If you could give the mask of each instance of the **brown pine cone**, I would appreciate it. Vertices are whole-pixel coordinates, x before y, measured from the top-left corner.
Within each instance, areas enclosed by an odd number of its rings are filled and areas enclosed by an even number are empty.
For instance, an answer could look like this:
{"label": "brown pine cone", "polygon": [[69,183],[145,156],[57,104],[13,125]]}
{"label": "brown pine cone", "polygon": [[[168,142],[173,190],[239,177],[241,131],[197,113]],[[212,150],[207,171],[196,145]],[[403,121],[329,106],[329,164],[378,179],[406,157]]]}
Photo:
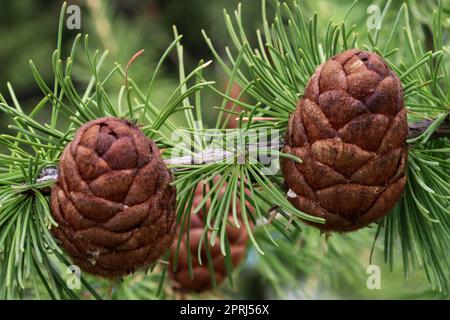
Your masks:
{"label": "brown pine cone", "polygon": [[[177,289],[186,292],[190,291],[199,293],[211,289],[212,285],[210,273],[208,268],[205,243],[203,241],[201,254],[202,260],[202,265],[198,259],[198,248],[201,240],[201,236],[204,229],[203,212],[207,212],[209,208],[209,199],[204,208],[197,214],[191,214],[190,223],[189,244],[187,244],[187,234],[185,233],[182,238],[179,250],[177,269],[173,272],[173,259],[177,252],[177,241],[174,241],[171,252],[172,256],[171,263],[169,267],[169,273],[174,282]],[[247,230],[242,221],[240,223],[240,229],[231,224],[232,219],[230,216],[226,231],[230,246],[231,256],[231,260],[234,267],[238,266],[245,257],[248,238]],[[225,264],[225,258],[222,254],[219,242],[219,237],[217,237],[214,246],[210,246],[210,251],[214,268],[216,284],[222,283],[227,276],[227,272]],[[197,207],[201,202],[203,198],[203,185],[198,185],[193,202],[193,208]],[[187,252],[189,249],[192,263],[193,277],[192,279],[189,272],[189,265]],[[211,239],[211,232],[208,232],[208,239]]]}
{"label": "brown pine cone", "polygon": [[290,195],[290,200],[296,208],[308,214],[326,219],[326,224],[313,224],[325,231],[351,231],[364,227],[384,216],[395,204],[401,196],[406,180],[404,172],[407,159],[406,139],[408,130],[401,83],[396,75],[378,55],[354,49],[337,55],[320,66],[312,77],[296,110],[290,117],[284,152],[298,156],[304,162],[300,163],[285,159],[282,160],[282,171],[287,185],[296,195]]}
{"label": "brown pine cone", "polygon": [[173,177],[161,158],[160,151],[154,142],[146,137],[136,126],[124,120],[108,117],[89,122],[78,130],[73,141],[67,146],[60,160],[59,180],[52,190],[51,202],[52,214],[59,226],[53,229],[53,233],[76,264],[87,273],[109,278],[124,276],[153,263],[171,246],[176,230],[176,219],[175,206],[176,190],[169,185]]}

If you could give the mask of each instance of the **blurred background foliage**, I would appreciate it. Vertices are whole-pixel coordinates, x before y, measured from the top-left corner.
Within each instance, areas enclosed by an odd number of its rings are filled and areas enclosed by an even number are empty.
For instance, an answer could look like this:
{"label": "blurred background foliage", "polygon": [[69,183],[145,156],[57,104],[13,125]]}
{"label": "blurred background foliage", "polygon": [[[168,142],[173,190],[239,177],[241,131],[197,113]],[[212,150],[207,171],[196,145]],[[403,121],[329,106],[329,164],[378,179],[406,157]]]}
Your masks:
{"label": "blurred background foliage", "polygon": [[[366,285],[367,271],[375,229],[367,229],[351,235],[334,235],[333,247],[328,246],[325,237],[316,236],[317,242],[304,244],[280,238],[280,248],[263,256],[258,254],[250,247],[246,261],[239,269],[233,290],[225,284],[220,288],[201,297],[203,298],[391,298],[412,298],[416,299],[443,298],[440,294],[431,290],[422,271],[406,282],[399,262],[391,273],[386,266],[381,266],[383,277],[381,290],[369,290]],[[91,46],[109,50],[107,64],[112,67],[115,62],[125,65],[135,53],[142,49],[146,51],[133,64],[129,73],[138,84],[146,84],[161,55],[173,39],[172,26],[176,25],[180,34],[184,35],[182,42],[184,46],[186,69],[192,69],[200,59],[209,60],[213,57],[200,32],[205,29],[217,48],[223,49],[230,42],[223,18],[223,9],[232,12],[242,1],[244,20],[247,30],[255,30],[261,26],[261,6],[259,0],[81,0],[68,3],[80,5],[82,12],[82,33],[89,33]],[[53,77],[50,57],[56,45],[58,16],[62,1],[35,0],[0,0],[0,93],[8,92],[7,82],[11,82],[24,110],[30,108],[41,98],[41,94],[31,74],[28,62],[31,58],[49,83]],[[342,21],[353,0],[311,0],[301,2],[307,12],[319,12],[318,27],[325,29],[330,17],[335,21]],[[414,18],[415,39],[420,39],[425,46],[430,47],[431,13],[437,2],[433,0],[417,1],[407,1]],[[156,100],[161,99],[177,85],[178,79],[177,59],[174,53],[165,65],[157,85]],[[137,278],[133,278],[134,283],[120,283],[115,292],[117,298],[151,298],[152,286],[147,287]],[[368,5],[379,4],[382,8],[385,1],[362,0],[357,3],[348,21],[355,26],[354,32],[366,30],[367,11]],[[206,73],[206,78],[215,80],[219,89],[227,86],[226,75],[214,64]],[[76,81],[86,84],[90,75],[86,61],[79,61],[74,72]],[[214,119],[213,107],[221,102],[219,97],[210,94],[205,101],[205,119]],[[123,78],[116,77],[106,84],[110,95],[118,94]],[[394,0],[384,22],[392,24],[402,2]],[[65,30],[64,46],[68,51],[74,37],[79,31]],[[450,0],[443,0],[443,6],[445,15],[444,26],[449,29]],[[372,253],[382,261],[382,245],[379,241]],[[0,117],[0,133],[7,131],[6,120]],[[136,286],[136,291],[124,289],[125,295],[121,295],[120,286]],[[39,121],[46,122],[44,112]],[[318,232],[307,227],[306,232]]]}
{"label": "blurred background foliage", "polygon": [[[201,34],[201,30],[205,29],[217,48],[222,49],[230,43],[223,17],[223,8],[232,13],[241,1],[244,7],[243,14],[244,24],[248,30],[255,30],[261,26],[261,6],[259,0],[108,0],[73,0],[68,3],[79,5],[82,11],[82,32],[90,34],[91,42],[98,47],[109,50],[108,63],[118,62],[123,65],[140,49],[145,49],[145,53],[134,63],[131,73],[137,84],[148,82],[148,71],[154,67],[159,57],[172,39],[172,26],[176,25],[180,33],[184,35],[185,62],[188,69],[197,64],[200,59],[210,60],[212,56]],[[40,92],[31,75],[28,62],[32,58],[47,81],[53,78],[49,55],[55,48],[57,20],[62,1],[31,0],[1,1],[0,20],[0,92],[5,93],[7,81],[13,83],[16,94],[24,106],[31,106],[40,96]],[[307,12],[319,12],[319,28],[325,30],[329,17],[338,22],[343,20],[347,11],[353,0],[322,0],[318,1],[302,1],[302,7]],[[431,14],[438,0],[408,0],[408,5],[417,21],[414,25],[415,37],[422,35],[425,40],[430,39]],[[367,9],[369,5],[379,5],[382,9],[385,0],[360,0],[356,5],[352,14],[346,19],[356,27],[353,31],[364,35],[366,32],[358,32],[366,29]],[[162,97],[173,88],[178,70],[174,52],[165,67],[165,79],[159,81],[157,93]],[[385,19],[386,23],[392,23],[403,1],[393,1]],[[213,76],[219,85],[226,86],[226,77],[220,74],[221,70],[213,67],[208,70],[217,73]],[[68,51],[77,31],[66,30],[64,41]],[[76,74],[80,81],[87,81],[88,74],[87,65],[84,74],[77,63]],[[448,14],[450,10],[450,1],[443,0],[444,12]],[[111,88],[118,88],[121,80],[118,76],[115,82],[109,82]],[[256,33],[249,33],[251,43],[256,40]],[[448,18],[443,25],[450,27]],[[389,28],[383,28],[382,32],[390,32]],[[214,105],[214,99],[210,98],[208,102]],[[214,112],[209,116],[214,119]],[[367,40],[361,37],[361,41]]]}

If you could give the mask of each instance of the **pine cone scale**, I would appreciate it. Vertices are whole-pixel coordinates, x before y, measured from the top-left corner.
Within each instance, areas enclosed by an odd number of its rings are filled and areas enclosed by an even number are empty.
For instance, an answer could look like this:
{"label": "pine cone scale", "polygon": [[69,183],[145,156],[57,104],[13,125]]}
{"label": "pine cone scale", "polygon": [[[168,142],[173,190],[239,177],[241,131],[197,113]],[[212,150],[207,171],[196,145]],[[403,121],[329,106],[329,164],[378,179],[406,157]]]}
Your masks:
{"label": "pine cone scale", "polygon": [[[364,115],[356,117],[339,130],[339,135],[343,141],[357,146],[367,151],[375,152],[378,148],[390,123],[390,118],[386,116],[378,114],[372,114],[368,115]],[[367,139],[368,135],[372,139]]]}
{"label": "pine cone scale", "polygon": [[302,164],[288,159],[282,159],[282,170],[286,184],[297,196],[288,198],[296,207],[306,213],[327,219],[325,225],[313,224],[323,230],[338,231],[349,231],[361,228],[380,218],[389,211],[401,195],[406,179],[404,173],[407,156],[406,137],[408,132],[406,114],[403,102],[403,92],[399,78],[392,72],[380,57],[372,53],[353,49],[333,57],[318,68],[306,88],[304,96],[289,121],[284,152],[295,155],[302,159]]}
{"label": "pine cone scale", "polygon": [[[60,160],[59,177],[59,182],[63,190],[68,194],[70,190],[76,192],[91,193],[88,184],[80,177],[75,160],[71,154],[69,150],[66,149],[63,153]],[[66,180],[66,175],[72,179]]]}
{"label": "pine cone scale", "polygon": [[338,134],[336,130],[334,130],[330,122],[318,105],[314,102],[307,99],[300,102],[301,115],[301,119],[302,119],[309,143],[312,143],[316,141],[336,137]]}
{"label": "pine cone scale", "polygon": [[381,193],[383,188],[376,186],[367,186],[356,184],[352,184],[348,183],[348,184],[335,185],[327,188],[316,191],[317,196],[320,206],[329,211],[338,215],[351,218],[353,215],[358,214],[367,210]]}
{"label": "pine cone scale", "polygon": [[[367,185],[385,185],[394,175],[397,170],[400,160],[402,156],[402,149],[395,149],[391,151],[380,157],[376,157],[372,160],[368,162],[361,167],[355,172],[351,175],[350,179],[352,182]],[[373,174],[376,172],[378,174]]]}
{"label": "pine cone scale", "polygon": [[68,154],[67,157],[74,157],[74,161],[78,170],[78,173],[83,180],[89,182],[111,171],[111,169],[107,162],[102,158],[101,158],[92,150],[85,147],[81,145],[77,150],[75,157],[71,154]]}
{"label": "pine cone scale", "polygon": [[375,91],[367,101],[366,105],[370,112],[374,113],[378,113],[386,115],[394,116],[399,110],[397,102],[398,102],[398,87],[393,78],[389,77],[381,81],[377,87]]}
{"label": "pine cone scale", "polygon": [[406,113],[406,109],[401,109],[392,121],[390,126],[387,131],[378,149],[378,153],[384,153],[394,148],[399,148],[404,149],[405,142],[408,132]]}
{"label": "pine cone scale", "polygon": [[63,219],[57,222],[62,223],[73,226],[77,230],[89,228],[95,226],[96,222],[89,219],[81,215],[75,207],[72,202],[67,200],[65,193],[61,190],[58,190],[57,193],[57,197],[56,197],[61,208],[60,212],[63,214]]}
{"label": "pine cone scale", "polygon": [[311,151],[310,148],[294,148],[292,152],[296,156],[303,160],[302,163],[295,163],[296,168],[303,176],[309,185],[314,189],[323,189],[336,184],[341,184],[347,181],[344,175],[343,175],[332,168],[316,160]]}
{"label": "pine cone scale", "polygon": [[362,102],[356,99],[349,95],[346,91],[340,90],[334,90],[325,92],[319,96],[319,102],[320,108],[325,115],[327,119],[331,124],[335,130],[339,130],[341,128],[357,116],[368,113],[367,109]]}
{"label": "pine cone scale", "polygon": [[317,161],[329,167],[334,167],[336,171],[345,176],[350,176],[362,166],[375,156],[375,153],[366,151],[353,144],[345,143],[340,138],[335,138],[333,139],[321,140],[314,143],[311,147],[312,154]]}
{"label": "pine cone scale", "polygon": [[94,196],[90,194],[87,194],[75,192],[70,192],[70,196],[65,199],[72,202],[80,215],[90,220],[100,223],[106,222],[124,208],[122,204],[114,202]]}
{"label": "pine cone scale", "polygon": [[319,83],[320,92],[323,92],[333,90],[340,90],[347,91],[348,87],[346,76],[345,72],[342,69],[341,65],[337,62],[330,60],[324,65],[321,71],[321,75]]}
{"label": "pine cone scale", "polygon": [[[120,170],[112,171],[101,176],[97,178],[89,183],[89,188],[94,196],[118,203],[123,202],[128,193],[130,187],[136,175],[137,169],[129,169],[127,170]],[[106,185],[109,188],[105,188]]]}
{"label": "pine cone scale", "polygon": [[403,176],[390,185],[378,198],[377,200],[365,214],[361,218],[361,223],[370,223],[382,216],[389,210],[393,207],[400,197],[403,191],[406,182],[406,178],[407,177]]}
{"label": "pine cone scale", "polygon": [[147,212],[150,205],[149,201],[130,207],[124,209],[119,212],[106,222],[102,224],[102,227],[111,231],[116,232],[125,232],[129,230],[143,222],[147,216]]}
{"label": "pine cone scale", "polygon": [[352,73],[347,76],[348,86],[348,93],[354,98],[364,103],[365,103],[368,97],[372,95],[375,89],[381,81],[382,79],[377,73],[372,71],[367,70],[365,71]]}
{"label": "pine cone scale", "polygon": [[137,166],[137,156],[135,148],[133,139],[129,137],[123,137],[113,142],[110,148],[102,156],[103,160],[107,162],[109,166],[112,170],[124,170],[138,167]]}

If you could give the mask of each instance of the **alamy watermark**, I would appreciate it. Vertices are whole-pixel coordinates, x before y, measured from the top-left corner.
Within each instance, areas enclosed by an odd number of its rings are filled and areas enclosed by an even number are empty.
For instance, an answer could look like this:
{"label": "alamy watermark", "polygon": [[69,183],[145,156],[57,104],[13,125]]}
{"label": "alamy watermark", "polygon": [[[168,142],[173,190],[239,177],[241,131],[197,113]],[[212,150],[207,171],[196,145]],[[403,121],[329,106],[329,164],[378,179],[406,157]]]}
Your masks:
{"label": "alamy watermark", "polygon": [[79,6],[77,5],[69,5],[67,8],[66,13],[68,16],[66,20],[66,27],[70,30],[80,30],[81,28],[81,10]]}
{"label": "alamy watermark", "polygon": [[372,290],[377,289],[375,290],[380,290],[381,288],[381,270],[379,266],[377,265],[369,265],[366,270],[367,274],[369,274],[369,277],[367,278],[366,285],[368,289]]}
{"label": "alamy watermark", "polygon": [[382,16],[380,7],[377,5],[370,5],[367,9],[367,11],[366,11],[369,16],[367,20],[367,26],[368,30],[377,30],[381,29],[381,26]]}
{"label": "alamy watermark", "polygon": [[76,265],[70,265],[66,270],[67,277],[66,282],[67,287],[71,290],[80,290],[81,288],[81,272],[80,268]]}

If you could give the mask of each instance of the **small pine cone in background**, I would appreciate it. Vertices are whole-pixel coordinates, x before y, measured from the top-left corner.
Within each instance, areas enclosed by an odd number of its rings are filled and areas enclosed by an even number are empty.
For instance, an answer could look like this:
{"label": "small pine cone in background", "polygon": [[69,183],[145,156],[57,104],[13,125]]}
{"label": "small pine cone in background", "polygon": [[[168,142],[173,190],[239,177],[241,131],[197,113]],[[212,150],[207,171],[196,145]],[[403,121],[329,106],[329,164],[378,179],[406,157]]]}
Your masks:
{"label": "small pine cone in background", "polygon": [[153,263],[171,246],[176,232],[176,219],[175,206],[176,190],[169,185],[172,180],[171,173],[165,165],[156,144],[145,136],[136,126],[124,120],[108,117],[89,122],[78,130],[73,141],[66,147],[60,161],[58,182],[52,189],[51,202],[52,214],[59,226],[53,229],[54,234],[75,264],[88,273],[108,278],[124,276]]}
{"label": "small pine cone in background", "polygon": [[[177,241],[174,241],[171,252],[172,253],[171,262],[169,266],[169,272],[170,276],[174,282],[174,287],[178,290],[184,292],[203,292],[212,288],[212,284],[210,272],[208,266],[206,252],[206,246],[203,239],[201,253],[202,265],[198,259],[198,248],[201,240],[201,236],[204,229],[203,212],[207,213],[209,209],[209,205],[210,201],[208,200],[204,208],[197,214],[191,214],[190,221],[189,243],[187,243],[187,236],[186,231],[182,237],[178,253],[177,268],[174,272],[173,260],[177,252]],[[234,267],[238,266],[245,257],[248,238],[248,234],[244,224],[241,220],[239,229],[232,223],[233,219],[230,213],[229,222],[226,228],[226,232],[230,246],[231,256],[231,260]],[[217,237],[214,246],[210,246],[210,251],[214,269],[215,280],[217,285],[224,281],[227,276],[227,270],[225,264],[225,258],[221,253],[219,237]],[[203,198],[203,186],[201,183],[197,188],[196,192],[194,196],[192,208],[196,208],[201,202]],[[192,279],[189,272],[188,249],[191,257],[193,275]],[[212,233],[208,232],[208,242]],[[240,217],[240,212],[238,209],[238,217]],[[250,206],[249,210],[253,209]]]}
{"label": "small pine cone in background", "polygon": [[322,230],[345,232],[362,228],[384,216],[398,201],[402,193],[406,179],[404,172],[407,159],[407,150],[406,141],[408,130],[401,83],[396,75],[379,56],[373,53],[353,49],[337,55],[320,66],[312,77],[296,110],[290,117],[284,152],[302,158],[302,164],[286,159],[282,159],[282,170],[285,182],[290,190],[290,200],[296,208],[310,215],[326,219],[326,224],[314,224]]}

